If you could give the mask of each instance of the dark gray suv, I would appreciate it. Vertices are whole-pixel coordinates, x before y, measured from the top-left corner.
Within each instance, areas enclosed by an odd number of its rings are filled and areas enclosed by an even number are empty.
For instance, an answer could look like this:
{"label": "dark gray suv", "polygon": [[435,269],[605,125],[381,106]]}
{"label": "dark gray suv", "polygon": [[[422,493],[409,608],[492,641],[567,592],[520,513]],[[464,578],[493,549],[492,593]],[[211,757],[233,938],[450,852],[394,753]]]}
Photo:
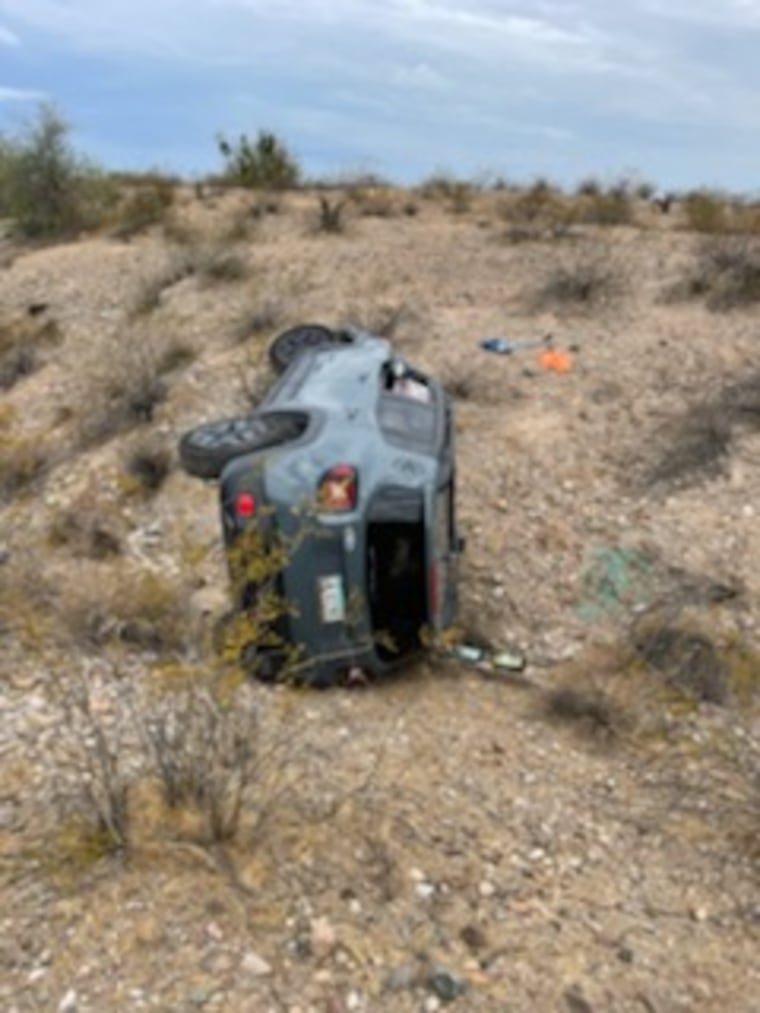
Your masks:
{"label": "dark gray suv", "polygon": [[[457,559],[462,545],[456,526],[453,404],[440,384],[396,355],[387,340],[356,329],[334,331],[316,324],[285,331],[270,347],[271,360],[281,374],[253,416],[208,423],[189,431],[180,442],[180,457],[187,472],[203,478],[219,478],[223,529],[238,610],[243,613],[260,607],[265,585],[285,606],[272,612],[266,631],[260,628],[247,653],[253,671],[266,680],[295,673],[316,686],[386,673],[425,647],[428,637],[453,623],[456,606]],[[258,573],[252,555],[263,545],[280,547],[282,561],[276,573]]]}

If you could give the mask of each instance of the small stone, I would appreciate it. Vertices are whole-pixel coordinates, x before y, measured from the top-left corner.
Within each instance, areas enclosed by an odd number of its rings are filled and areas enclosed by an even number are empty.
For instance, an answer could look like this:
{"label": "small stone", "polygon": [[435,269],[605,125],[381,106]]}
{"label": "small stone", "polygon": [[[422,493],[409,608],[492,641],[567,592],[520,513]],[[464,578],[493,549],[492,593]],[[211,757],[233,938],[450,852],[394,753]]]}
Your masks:
{"label": "small stone", "polygon": [[416,884],[415,888],[415,892],[418,897],[423,900],[428,900],[435,894],[436,888],[434,884],[422,881]]}
{"label": "small stone", "polygon": [[267,961],[254,951],[249,951],[244,956],[241,962],[241,967],[243,971],[255,977],[263,977],[272,974],[272,967]]}
{"label": "small stone", "polygon": [[486,898],[493,897],[496,892],[496,888],[493,883],[487,880],[484,880],[479,883],[478,891],[481,897]]}
{"label": "small stone", "polygon": [[329,955],[335,948],[337,941],[337,937],[334,928],[326,917],[319,917],[311,921],[310,930],[310,938],[311,950],[313,954],[317,959],[321,959]]}
{"label": "small stone", "polygon": [[419,962],[409,962],[400,965],[390,971],[387,975],[385,981],[385,987],[388,991],[397,992],[404,991],[413,988],[420,983],[421,975],[421,968]]}
{"label": "small stone", "polygon": [[464,981],[444,968],[434,968],[428,977],[428,986],[437,998],[446,1003],[453,1001],[464,993],[466,989],[466,985]]}
{"label": "small stone", "polygon": [[362,995],[358,992],[353,990],[346,995],[345,1006],[346,1004],[346,1009],[352,1013],[361,1009],[363,1005]]}
{"label": "small stone", "polygon": [[697,906],[691,910],[691,916],[694,921],[700,923],[705,922],[708,917],[708,910],[703,906]]}
{"label": "small stone", "polygon": [[78,996],[76,990],[72,989],[69,989],[62,998],[58,1006],[58,1013],[76,1013],[78,1006]]}

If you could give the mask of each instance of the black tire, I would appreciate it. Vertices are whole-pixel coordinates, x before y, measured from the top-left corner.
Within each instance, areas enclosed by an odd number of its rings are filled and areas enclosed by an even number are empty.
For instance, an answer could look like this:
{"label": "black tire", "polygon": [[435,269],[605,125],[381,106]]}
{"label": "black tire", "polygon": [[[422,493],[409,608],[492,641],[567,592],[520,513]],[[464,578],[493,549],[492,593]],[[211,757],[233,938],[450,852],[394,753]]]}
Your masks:
{"label": "black tire", "polygon": [[307,425],[305,416],[295,413],[282,413],[276,414],[239,417],[201,424],[183,435],[179,443],[179,457],[184,470],[192,476],[207,479],[218,478],[225,465],[235,457],[254,451],[276,446],[293,440],[302,434]]}
{"label": "black tire", "polygon": [[352,339],[347,333],[340,331],[334,331],[325,326],[317,324],[308,324],[294,327],[280,334],[270,345],[269,354],[272,365],[277,373],[282,373],[304,350],[329,346],[350,344]]}

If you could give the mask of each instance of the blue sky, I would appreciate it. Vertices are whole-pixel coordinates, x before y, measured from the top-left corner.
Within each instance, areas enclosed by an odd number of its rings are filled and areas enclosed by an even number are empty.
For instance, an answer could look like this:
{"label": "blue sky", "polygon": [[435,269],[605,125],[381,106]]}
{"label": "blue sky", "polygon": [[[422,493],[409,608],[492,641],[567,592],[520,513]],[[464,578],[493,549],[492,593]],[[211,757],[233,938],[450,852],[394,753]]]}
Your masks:
{"label": "blue sky", "polygon": [[220,169],[214,137],[274,129],[312,175],[369,170],[402,181],[418,181],[437,169],[468,177],[488,174],[522,182],[543,175],[569,186],[590,174],[607,180],[631,172],[666,187],[716,186],[756,195],[760,189],[760,0],[543,0],[221,0],[0,0],[0,132],[13,131],[32,116],[40,99],[52,100],[71,123],[74,146],[110,168],[157,168],[192,175]]}

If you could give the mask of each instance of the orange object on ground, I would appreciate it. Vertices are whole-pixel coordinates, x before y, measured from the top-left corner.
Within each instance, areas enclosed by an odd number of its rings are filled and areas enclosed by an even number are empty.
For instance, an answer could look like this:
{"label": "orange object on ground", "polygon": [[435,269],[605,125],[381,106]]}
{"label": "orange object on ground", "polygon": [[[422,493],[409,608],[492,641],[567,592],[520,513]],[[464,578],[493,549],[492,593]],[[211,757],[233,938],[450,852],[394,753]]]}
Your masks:
{"label": "orange object on ground", "polygon": [[540,365],[545,369],[555,371],[559,373],[567,373],[571,371],[572,365],[572,360],[570,354],[556,349],[547,348],[540,352],[538,359]]}

